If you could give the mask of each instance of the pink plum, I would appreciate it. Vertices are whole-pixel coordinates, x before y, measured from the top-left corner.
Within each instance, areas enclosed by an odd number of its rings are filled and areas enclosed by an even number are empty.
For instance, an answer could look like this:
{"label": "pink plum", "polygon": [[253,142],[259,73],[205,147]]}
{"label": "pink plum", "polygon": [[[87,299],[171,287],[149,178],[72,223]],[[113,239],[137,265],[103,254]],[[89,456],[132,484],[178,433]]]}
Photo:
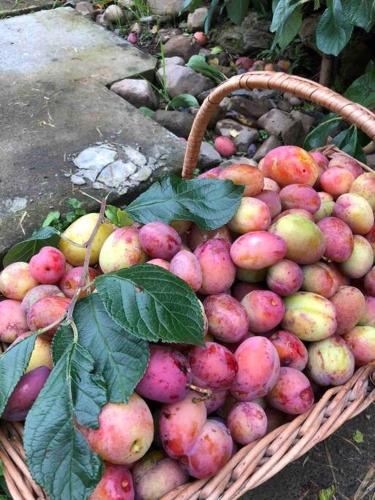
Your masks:
{"label": "pink plum", "polygon": [[47,246],[41,249],[38,254],[34,255],[31,259],[29,265],[30,272],[33,278],[40,283],[45,284],[56,284],[61,279],[65,272],[65,258],[63,253],[55,247]]}

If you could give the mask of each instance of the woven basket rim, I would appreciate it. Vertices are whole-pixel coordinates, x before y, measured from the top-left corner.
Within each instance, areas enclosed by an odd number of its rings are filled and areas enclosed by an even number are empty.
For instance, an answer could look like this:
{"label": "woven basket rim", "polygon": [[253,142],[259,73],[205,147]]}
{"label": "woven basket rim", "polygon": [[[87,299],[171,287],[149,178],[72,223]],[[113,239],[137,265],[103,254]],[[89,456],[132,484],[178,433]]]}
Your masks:
{"label": "woven basket rim", "polygon": [[[374,379],[375,375],[375,361],[357,369],[351,379],[344,385],[328,389],[310,410],[276,429],[259,440],[240,449],[217,475],[211,478],[190,482],[163,496],[161,500],[195,500],[199,498],[209,500],[234,500],[268,480],[282,469],[328,437],[347,421],[365,410],[375,399]],[[191,178],[197,162],[203,137],[209,121],[217,106],[225,96],[238,89],[268,88],[288,92],[327,108],[339,114],[347,121],[356,125],[368,135],[371,139],[375,141],[375,115],[365,108],[316,83],[306,79],[283,73],[267,72],[251,72],[231,78],[213,90],[203,103],[196,117],[188,140],[182,172],[183,178]],[[4,465],[4,476],[9,490],[14,500],[26,500],[47,499],[46,495],[32,478],[28,469],[22,443],[23,433],[23,425],[19,423],[5,423],[0,428],[0,458]],[[352,158],[332,144],[319,149],[328,157],[339,154]],[[368,166],[359,162],[364,170],[373,172]]]}

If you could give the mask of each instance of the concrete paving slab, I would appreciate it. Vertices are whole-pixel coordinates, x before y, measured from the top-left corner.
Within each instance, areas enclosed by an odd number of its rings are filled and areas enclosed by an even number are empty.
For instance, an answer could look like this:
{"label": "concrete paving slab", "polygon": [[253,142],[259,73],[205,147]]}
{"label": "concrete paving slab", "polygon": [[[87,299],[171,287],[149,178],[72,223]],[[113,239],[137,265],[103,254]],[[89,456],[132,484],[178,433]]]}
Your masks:
{"label": "concrete paving slab", "polygon": [[24,14],[44,9],[54,8],[59,6],[63,3],[62,0],[0,0],[0,18],[17,15]]}
{"label": "concrete paving slab", "polygon": [[[108,89],[106,85],[123,78],[153,71],[156,62],[151,56],[144,54],[118,37],[86,19],[69,8],[61,8],[51,11],[43,11],[0,21],[0,53],[6,57],[0,57],[0,111],[2,132],[0,138],[0,254],[10,245],[23,238],[22,226],[27,235],[39,225],[44,216],[52,209],[63,209],[67,198],[74,196],[81,198],[79,187],[99,198],[112,191],[111,199],[130,199],[157,176],[168,171],[177,171],[181,168],[184,146],[175,136]],[[119,149],[129,146],[141,152],[148,167],[135,164],[132,181],[122,185],[121,196],[111,187],[84,179],[79,186],[71,182],[71,175],[80,173],[72,161],[76,155],[98,142]],[[102,175],[101,180],[108,182],[112,170],[102,173],[100,168],[97,173]],[[86,207],[97,206],[85,198]],[[116,164],[116,180],[120,169]]]}

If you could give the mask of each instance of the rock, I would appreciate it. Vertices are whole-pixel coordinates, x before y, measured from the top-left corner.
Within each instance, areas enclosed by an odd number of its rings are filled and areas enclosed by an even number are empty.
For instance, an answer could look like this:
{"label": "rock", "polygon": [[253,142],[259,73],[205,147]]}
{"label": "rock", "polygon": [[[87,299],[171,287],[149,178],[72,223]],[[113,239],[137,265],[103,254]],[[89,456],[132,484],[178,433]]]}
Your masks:
{"label": "rock", "polygon": [[104,168],[99,175],[97,180],[102,183],[109,187],[116,188],[122,184],[125,180],[137,170],[137,167],[132,163],[125,163],[121,160],[117,160]]}
{"label": "rock", "polygon": [[122,8],[124,8],[131,7],[134,3],[134,1],[132,0],[116,0],[116,4]]}
{"label": "rock", "polygon": [[268,152],[275,148],[282,145],[278,137],[271,135],[272,136],[268,137],[258,149],[253,157],[253,160],[257,161],[257,162],[263,158]]}
{"label": "rock", "polygon": [[307,134],[313,126],[315,122],[316,121],[314,117],[306,113],[304,113],[298,110],[293,110],[291,113],[291,117],[295,120],[301,122],[303,129],[305,134]]}
{"label": "rock", "polygon": [[175,65],[184,66],[185,64],[185,62],[183,58],[178,56],[173,56],[175,57],[169,57],[165,58],[165,64],[168,65]]}
{"label": "rock", "polygon": [[92,5],[89,1],[80,1],[79,3],[78,1],[75,7],[75,8],[81,15],[89,17],[92,17],[94,12],[94,9]]}
{"label": "rock", "polygon": [[247,97],[236,95],[230,98],[230,109],[235,111],[251,119],[254,118],[259,118],[277,105],[277,92],[271,91],[271,94],[266,91],[248,91]]}
{"label": "rock", "polygon": [[260,49],[268,49],[271,45],[273,39],[273,35],[270,31],[270,21],[261,15],[256,10],[251,10],[247,16],[244,19],[241,25],[241,29],[243,34],[243,48],[245,53],[257,51]]}
{"label": "rock", "polygon": [[284,92],[284,98],[293,106],[298,106],[302,105],[303,101],[291,93],[286,92],[285,94]]}
{"label": "rock", "polygon": [[159,37],[161,42],[164,44],[170,39],[177,36],[182,34],[182,30],[178,28],[161,28],[158,32]]}
{"label": "rock", "polygon": [[[174,97],[184,93],[188,93],[192,95],[196,96],[202,92],[215,86],[214,82],[200,74],[197,73],[190,68],[183,66],[167,65],[165,69],[166,86],[171,97]],[[157,72],[158,79],[163,79],[164,68],[160,68]]]}
{"label": "rock", "polygon": [[204,169],[211,167],[216,166],[220,163],[222,159],[220,155],[212,145],[206,142],[202,142],[200,153],[199,161],[198,163],[199,167]]}
{"label": "rock", "polygon": [[157,109],[159,103],[159,99],[151,84],[147,80],[139,79],[124,79],[113,84],[110,88],[111,90],[125,99],[135,106],[138,107],[144,106],[153,109]]}
{"label": "rock", "polygon": [[192,115],[186,112],[176,111],[170,111],[158,110],[154,116],[154,120],[166,128],[177,136],[187,138],[189,135],[194,119]]}
{"label": "rock", "polygon": [[231,138],[235,144],[238,152],[246,153],[249,145],[259,139],[259,133],[256,129],[247,127],[233,120],[229,119],[224,119],[217,122],[215,130],[217,134],[222,136]]}
{"label": "rock", "polygon": [[375,169],[375,154],[371,154],[366,156],[366,162],[368,166],[374,169]]}
{"label": "rock", "polygon": [[257,166],[257,162],[252,159],[243,156],[241,157],[237,157],[233,158],[223,161],[220,165],[220,167],[224,168],[233,164],[239,164],[237,163],[253,166]]}
{"label": "rock", "polygon": [[301,122],[294,119],[287,113],[278,109],[273,109],[258,119],[258,125],[263,128],[269,133],[282,138],[284,144],[289,144],[300,145],[303,141],[304,131]]}
{"label": "rock", "polygon": [[105,9],[104,14],[104,18],[108,24],[115,25],[121,24],[124,18],[124,13],[122,9],[117,5],[110,5]]}
{"label": "rock", "polygon": [[201,30],[203,28],[206,17],[207,17],[208,11],[207,7],[201,7],[194,10],[195,11],[188,15],[187,24],[188,30],[191,31]]}
{"label": "rock", "polygon": [[174,15],[174,16],[178,15],[182,8],[185,0],[148,0],[148,4],[152,13],[162,15]]}
{"label": "rock", "polygon": [[108,24],[105,18],[104,13],[100,13],[102,14],[97,15],[95,19],[95,22],[101,26],[106,27],[108,26]]}
{"label": "rock", "polygon": [[84,171],[83,176],[90,181],[94,182],[102,169],[117,159],[118,155],[115,150],[105,145],[100,145],[87,148],[80,153],[73,161],[76,167]]}
{"label": "rock", "polygon": [[196,40],[190,36],[178,35],[168,40],[164,47],[165,51],[165,56],[168,57],[178,56],[183,58],[187,63],[191,56],[198,54],[200,47]]}
{"label": "rock", "polygon": [[221,47],[226,51],[230,53],[239,54],[244,54],[245,52],[243,48],[243,35],[242,31],[241,26],[234,25],[231,23],[227,23],[217,28],[212,31],[212,39],[214,40],[215,44]]}

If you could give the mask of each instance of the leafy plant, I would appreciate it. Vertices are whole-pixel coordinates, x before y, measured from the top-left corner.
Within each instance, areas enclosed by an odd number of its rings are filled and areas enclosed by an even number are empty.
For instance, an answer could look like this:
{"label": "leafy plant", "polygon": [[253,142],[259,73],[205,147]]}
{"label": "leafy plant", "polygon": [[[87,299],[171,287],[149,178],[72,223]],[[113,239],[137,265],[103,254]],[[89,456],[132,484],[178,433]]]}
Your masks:
{"label": "leafy plant", "polygon": [[209,65],[206,61],[205,57],[201,55],[193,55],[185,66],[189,67],[195,71],[202,74],[207,77],[211,79],[216,83],[220,83],[227,79],[223,73],[213,66]]}
{"label": "leafy plant", "polygon": [[319,19],[316,30],[316,44],[319,50],[325,54],[337,56],[342,51],[349,41],[355,27],[359,27],[369,32],[375,23],[375,3],[371,0],[329,0],[273,0],[272,4],[273,16],[270,31],[276,34],[272,46],[278,46],[283,50],[291,43],[299,32],[302,24],[303,16],[303,7],[310,6],[315,10],[324,9]]}
{"label": "leafy plant", "polygon": [[336,488],[336,487],[333,483],[332,485],[325,489],[320,490],[318,494],[318,500],[332,500],[335,498]]}
{"label": "leafy plant", "polygon": [[175,97],[171,99],[167,106],[167,109],[170,108],[176,109],[182,107],[182,108],[195,107],[199,107],[199,103],[196,98],[193,95],[189,94],[179,94],[181,95]]}
{"label": "leafy plant", "polygon": [[72,209],[64,215],[60,215],[62,214],[58,211],[53,211],[49,212],[42,224],[42,227],[53,227],[58,231],[62,231],[66,229],[69,225],[81,216],[86,214],[86,210],[82,206],[82,202],[75,198],[71,198],[66,201],[67,206]]}
{"label": "leafy plant", "polygon": [[353,434],[353,439],[357,444],[361,444],[364,440],[364,436],[362,432],[358,430],[356,430]]}
{"label": "leafy plant", "polygon": [[[99,276],[95,279],[96,293],[78,301],[80,287],[76,291],[53,339],[52,354],[54,367],[26,418],[24,444],[28,465],[35,480],[43,487],[50,498],[88,498],[102,476],[103,466],[98,455],[92,451],[80,431],[80,426],[98,428],[98,417],[102,407],[108,402],[126,403],[146,370],[149,357],[148,342],[176,342],[198,345],[203,344],[204,323],[201,303],[189,285],[165,269],[145,264]],[[135,200],[124,210],[102,204],[99,221],[104,219],[104,214],[120,227],[133,221],[144,222],[154,220],[191,219],[204,229],[214,229],[230,221],[240,202],[243,188],[228,181],[201,179],[186,181],[173,176],[158,182]],[[8,349],[0,358],[0,417],[9,398],[28,365],[37,336],[49,330],[54,324],[38,330]],[[18,256],[21,249],[29,257],[44,244],[49,244],[49,236],[58,237],[58,230],[45,226],[26,242],[20,243],[7,254],[7,263]],[[87,256],[83,268],[83,276],[87,276],[91,247],[97,225],[87,244]]]}

